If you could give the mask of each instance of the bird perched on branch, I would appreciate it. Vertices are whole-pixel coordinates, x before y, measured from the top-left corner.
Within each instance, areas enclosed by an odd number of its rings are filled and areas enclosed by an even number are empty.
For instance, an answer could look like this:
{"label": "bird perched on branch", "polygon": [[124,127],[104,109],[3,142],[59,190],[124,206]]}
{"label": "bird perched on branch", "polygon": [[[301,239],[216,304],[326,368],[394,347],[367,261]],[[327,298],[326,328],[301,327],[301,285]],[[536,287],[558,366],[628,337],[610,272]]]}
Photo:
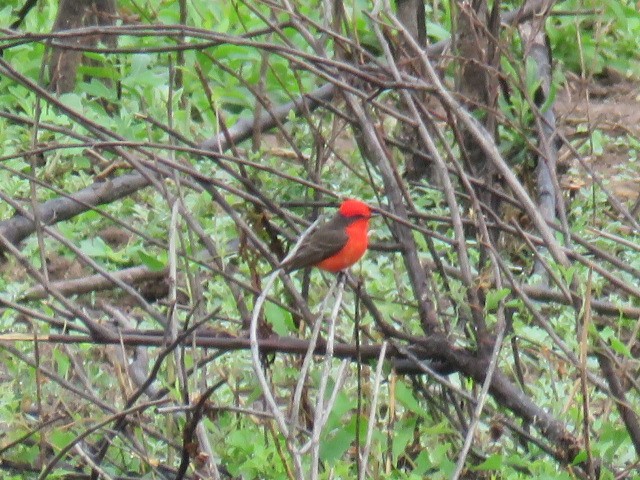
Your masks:
{"label": "bird perched on branch", "polygon": [[370,206],[358,200],[348,199],[343,201],[334,217],[319,226],[306,237],[292,258],[285,260],[279,267],[287,272],[306,267],[315,266],[323,270],[335,273],[347,269],[359,260],[364,254],[368,247],[368,233],[369,221],[372,216]]}

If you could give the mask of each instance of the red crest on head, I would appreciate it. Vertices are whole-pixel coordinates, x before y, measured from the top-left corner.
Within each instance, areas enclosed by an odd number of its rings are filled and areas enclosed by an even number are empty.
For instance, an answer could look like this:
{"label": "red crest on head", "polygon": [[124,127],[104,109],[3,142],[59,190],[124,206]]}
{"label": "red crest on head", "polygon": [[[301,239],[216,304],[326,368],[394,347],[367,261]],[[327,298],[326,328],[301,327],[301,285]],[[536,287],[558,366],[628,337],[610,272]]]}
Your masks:
{"label": "red crest on head", "polygon": [[346,217],[353,217],[358,216],[367,217],[367,218],[371,217],[371,211],[370,207],[366,204],[358,200],[348,199],[343,201],[339,209],[340,214]]}

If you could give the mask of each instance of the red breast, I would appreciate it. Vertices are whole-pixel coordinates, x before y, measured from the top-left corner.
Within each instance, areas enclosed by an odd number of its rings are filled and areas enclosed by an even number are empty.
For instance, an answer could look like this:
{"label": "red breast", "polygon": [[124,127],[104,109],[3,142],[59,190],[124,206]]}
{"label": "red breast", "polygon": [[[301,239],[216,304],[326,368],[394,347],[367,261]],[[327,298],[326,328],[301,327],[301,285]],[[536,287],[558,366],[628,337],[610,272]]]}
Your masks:
{"label": "red breast", "polygon": [[358,261],[364,254],[368,247],[368,233],[369,221],[371,217],[371,210],[369,206],[364,203],[357,200],[349,199],[343,202],[339,209],[339,215],[344,216],[346,220],[353,219],[345,228],[348,238],[343,248],[333,255],[316,264],[317,267],[334,273],[346,269]]}

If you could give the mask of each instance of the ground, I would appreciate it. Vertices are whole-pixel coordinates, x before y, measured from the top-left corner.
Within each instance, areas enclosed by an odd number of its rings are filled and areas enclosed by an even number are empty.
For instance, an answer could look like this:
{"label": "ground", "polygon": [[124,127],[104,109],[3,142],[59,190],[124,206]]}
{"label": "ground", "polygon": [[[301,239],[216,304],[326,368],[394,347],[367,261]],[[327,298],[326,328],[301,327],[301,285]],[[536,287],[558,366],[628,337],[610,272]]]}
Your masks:
{"label": "ground", "polygon": [[[577,78],[570,80],[559,93],[555,109],[561,131],[570,139],[582,138],[587,142],[589,130],[597,132],[593,134],[594,156],[590,156],[587,149],[583,153],[586,163],[598,174],[609,187],[616,198],[630,209],[639,201],[640,185],[640,160],[638,156],[640,149],[640,88],[638,84],[618,77],[606,77],[600,80],[587,83]],[[560,162],[567,172],[561,176],[561,184],[566,188],[579,188],[591,183],[588,177],[568,149],[562,148]]]}

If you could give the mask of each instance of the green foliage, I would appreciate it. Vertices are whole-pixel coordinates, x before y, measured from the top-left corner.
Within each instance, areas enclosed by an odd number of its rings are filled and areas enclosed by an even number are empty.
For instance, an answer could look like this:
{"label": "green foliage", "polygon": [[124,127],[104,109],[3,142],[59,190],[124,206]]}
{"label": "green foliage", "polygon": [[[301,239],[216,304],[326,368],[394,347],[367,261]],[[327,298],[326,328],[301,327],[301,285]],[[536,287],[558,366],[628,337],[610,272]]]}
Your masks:
{"label": "green foliage", "polygon": [[562,62],[575,72],[580,72],[584,69],[586,74],[601,74],[607,68],[616,70],[623,75],[637,77],[640,73],[640,66],[638,54],[640,50],[640,15],[634,1],[630,0],[571,0],[562,3],[561,10],[595,12],[594,14],[572,15],[552,17],[547,32],[549,36],[554,57]]}
{"label": "green foliage", "polygon": [[226,453],[225,457],[227,468],[232,475],[250,478],[259,478],[284,476],[286,472],[278,459],[278,455],[273,443],[257,440],[256,433],[248,429],[244,429],[238,428],[233,430],[225,437]]}
{"label": "green foliage", "polygon": [[[284,40],[273,34],[262,36],[263,50],[239,40],[200,48],[207,39],[187,36],[180,41],[197,48],[183,52],[184,63],[158,47],[174,46],[178,40],[160,35],[120,36],[118,45],[135,53],[92,52],[86,56],[98,63],[79,67],[77,89],[58,98],[65,107],[126,141],[141,143],[159,160],[171,160],[231,189],[218,191],[238,214],[266,240],[254,208],[244,196],[233,193],[248,178],[280,206],[303,199],[315,200],[316,189],[290,178],[312,178],[327,189],[376,203],[384,184],[374,166],[361,161],[351,130],[344,129],[344,118],[324,112],[312,117],[291,113],[279,133],[262,132],[262,143],[234,145],[239,157],[260,167],[245,165],[239,180],[222,168],[233,162],[171,149],[182,136],[196,143],[255,114],[257,92],[267,106],[280,105],[326,81],[300,64],[303,58],[326,76],[332,66],[316,60],[318,46],[332,54],[336,44],[324,31],[318,2],[294,2],[301,13],[318,23],[308,26],[318,45],[310,45],[296,28],[283,28]],[[202,242],[189,227],[186,214],[177,222],[181,272],[203,295],[186,309],[157,304],[160,314],[175,315],[181,326],[199,310],[220,313],[207,327],[242,337],[232,288],[217,271],[220,260],[242,288],[249,307],[268,267],[230,215],[199,185],[187,188],[173,178],[150,175],[159,184],[54,226],[65,239],[110,272],[139,264],[156,271],[167,267],[171,200],[177,197],[218,250],[215,260],[202,255]],[[381,390],[372,435],[372,471],[388,479],[451,478],[462,441],[453,416],[465,417],[472,404],[443,405],[443,388],[425,374],[412,383],[398,375],[393,391]],[[234,478],[285,478],[288,458],[281,453],[287,440],[265,425],[269,418],[223,411],[225,406],[251,409],[262,400],[246,352],[230,353],[201,365],[205,353],[184,347],[184,368],[196,370],[189,379],[189,393],[195,396],[212,377],[228,380],[211,401],[215,412],[204,421],[216,455]],[[514,342],[520,350],[527,394],[540,405],[573,425],[581,425],[580,395],[574,390],[575,370],[557,350],[549,335],[509,288],[483,290],[485,305],[470,305],[464,283],[435,269],[430,286],[450,337],[462,349],[476,349],[462,324],[476,307],[491,321],[503,300],[510,309]],[[600,74],[607,67],[638,76],[640,18],[631,1],[581,2],[570,0],[555,8],[599,9],[600,15],[552,16],[547,27],[556,60],[577,72]],[[0,422],[9,426],[3,445],[37,429],[30,418],[39,385],[45,406],[64,403],[65,423],[41,434],[57,453],[106,412],[72,395],[53,379],[42,380],[32,366],[0,350],[4,388],[0,390]],[[88,131],[56,108],[41,101],[40,121],[60,130],[39,129],[37,143],[47,146],[45,165],[34,170],[39,183],[34,200],[41,202],[87,187],[121,155],[105,147],[84,144]],[[534,113],[530,103],[540,85],[532,61],[520,62],[523,47],[515,37],[504,42],[510,53],[501,59],[501,75],[514,88],[498,98],[500,149],[515,165],[524,166],[531,156]],[[425,334],[407,277],[401,252],[373,251],[353,270],[385,319],[406,334]],[[355,438],[366,439],[372,373],[365,364],[363,410],[358,418],[354,371],[346,378],[321,438],[320,456],[326,468],[323,478],[355,478]],[[132,393],[121,379],[113,349],[83,345],[66,350],[43,347],[39,365],[66,381],[85,382],[108,406],[123,406]],[[573,478],[546,454],[535,449],[523,452],[510,432],[495,442],[488,435],[484,416],[466,470],[494,478]],[[142,425],[161,432],[155,437],[133,421],[128,428],[149,458],[117,436],[105,464],[147,476],[154,462],[178,463],[168,452],[166,436],[178,443],[187,419],[146,410],[139,418]],[[254,9],[275,23],[291,17],[262,3],[192,0],[187,25],[211,33],[237,36],[266,26]],[[32,148],[34,128],[0,116],[0,181],[3,193],[30,207],[32,165],[24,152]],[[446,196],[434,186],[405,184],[416,211],[430,216],[421,224],[430,230],[436,254],[448,267],[460,264],[453,231]],[[585,228],[596,223],[605,233],[620,234],[620,227],[602,191],[576,193],[569,210],[571,229],[600,248],[617,253],[620,245]],[[599,434],[591,445],[606,463],[618,465],[635,461],[633,446],[613,407],[594,419]],[[38,98],[29,88],[0,75],[0,103],[3,112],[34,118]],[[45,52],[44,42],[29,42],[3,50],[3,59],[38,84]],[[368,52],[382,52],[366,14],[371,3],[360,0],[344,3],[347,27]],[[638,320],[621,315],[614,325],[589,330],[590,341],[602,341],[623,359],[634,358],[625,337]],[[272,384],[286,400],[300,373],[300,363],[288,355],[269,355],[264,359]],[[118,6],[139,16],[142,23],[178,24],[180,2],[123,2]],[[579,350],[575,310],[556,305],[542,312],[572,353]],[[0,278],[3,298],[14,300],[37,283],[13,259]],[[120,292],[82,299],[82,310],[93,312],[103,302],[121,307],[145,329],[159,328],[139,307],[129,307]],[[263,315],[277,336],[295,336],[302,330],[292,312],[268,300]],[[450,37],[450,2],[428,5],[428,34],[432,42]],[[0,319],[3,332],[49,334],[59,328],[44,324],[26,324],[19,313],[3,308]],[[57,1],[42,2],[25,20],[24,31],[45,32],[52,27]],[[348,289],[338,320],[338,337],[347,344],[352,338],[356,298]],[[157,384],[168,389],[170,399],[183,399],[174,359],[161,365]],[[578,125],[576,133],[591,136],[580,152],[603,155],[612,139],[600,130]],[[76,315],[50,298],[24,305],[56,320],[76,321]],[[4,454],[11,461],[35,464],[40,452],[39,433],[31,443],[20,444]],[[565,287],[589,274],[583,262],[562,268],[544,256]],[[330,277],[312,272],[308,300],[312,308],[325,296]],[[35,270],[43,268],[39,241],[34,234],[19,246]],[[359,319],[367,343],[379,342],[384,337],[366,312]],[[44,235],[45,254],[77,259],[70,248]],[[113,225],[132,229],[125,242],[110,242],[96,234]],[[371,235],[375,242],[395,242],[384,219],[374,220]],[[9,0],[0,9],[2,27],[8,27],[23,1]],[[388,108],[397,108],[399,95],[386,87],[371,98]],[[466,394],[476,395],[478,387],[474,380],[453,375],[447,379]],[[558,67],[542,112],[549,109],[565,79]],[[415,231],[421,262],[433,260],[425,234]],[[640,141],[630,133],[615,140],[634,149],[629,160],[637,162]],[[312,406],[321,372],[316,368],[304,389]],[[272,46],[288,44],[302,52],[298,57],[276,54]],[[621,260],[640,269],[637,251],[619,251]],[[476,240],[468,239],[472,267],[480,264]],[[504,350],[500,366],[516,378],[513,361]],[[593,295],[605,290],[603,274],[593,273]],[[18,351],[33,358],[33,342],[15,341]],[[9,219],[16,213],[11,205],[0,201],[0,218]],[[312,207],[285,207],[296,216],[311,217]],[[524,256],[510,271],[529,270],[532,258]],[[591,399],[599,407],[611,399],[597,390]],[[291,226],[275,215],[269,221],[291,234]],[[380,123],[392,130],[401,122],[387,116]],[[489,401],[486,414],[508,414]],[[283,304],[289,300],[277,286],[273,294]],[[295,273],[292,279],[302,292],[303,273]],[[145,158],[137,147],[128,151],[136,161]],[[400,164],[407,153],[394,151],[391,159]],[[444,131],[447,147],[455,142],[452,131]],[[170,83],[178,72],[183,82],[172,90]],[[337,99],[333,107],[344,115],[344,103]],[[324,139],[339,140],[342,146],[324,144]],[[160,348],[149,348],[149,357],[155,359]],[[637,393],[630,393],[629,402],[638,405]],[[634,277],[627,273],[623,280],[633,286]],[[458,147],[452,147],[455,158],[463,157]],[[61,468],[51,478],[67,475]],[[637,233],[626,237],[638,244]],[[627,306],[630,301],[609,297]]]}
{"label": "green foliage", "polygon": [[281,307],[270,302],[267,302],[264,308],[267,321],[272,324],[274,330],[278,335],[285,336],[295,334],[295,328],[293,321],[292,314]]}

